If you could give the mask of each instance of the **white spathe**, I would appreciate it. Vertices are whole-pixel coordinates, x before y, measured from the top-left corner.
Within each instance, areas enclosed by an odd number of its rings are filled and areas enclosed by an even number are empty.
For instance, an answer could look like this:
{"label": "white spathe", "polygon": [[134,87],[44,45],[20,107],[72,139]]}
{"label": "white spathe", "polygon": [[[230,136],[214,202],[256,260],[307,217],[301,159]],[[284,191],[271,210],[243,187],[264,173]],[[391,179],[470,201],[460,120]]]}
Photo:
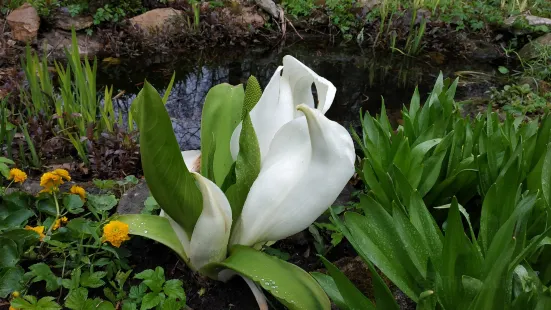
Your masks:
{"label": "white spathe", "polygon": [[355,157],[353,141],[347,130],[339,124],[328,119],[320,111],[300,104],[298,108],[305,116],[297,118],[286,124],[277,132],[266,155],[259,175],[253,184],[245,202],[241,216],[237,221],[230,243],[247,245],[251,246],[263,242],[279,240],[299,232],[306,228],[320,216],[336,199],[353,174]]}
{"label": "white spathe", "polygon": [[[271,143],[276,133],[281,127],[295,118],[303,115],[295,109],[300,104],[305,104],[311,108],[315,108],[314,100],[311,89],[313,82],[316,87],[318,100],[317,109],[323,113],[329,109],[335,96],[336,89],[332,83],[317,74],[292,56],[287,55],[283,59],[283,66],[278,67],[267,86],[258,102],[250,113],[251,120],[257,136],[262,160],[266,156]],[[239,138],[242,126],[240,123],[232,134],[230,148],[233,159],[236,160],[239,150]]]}

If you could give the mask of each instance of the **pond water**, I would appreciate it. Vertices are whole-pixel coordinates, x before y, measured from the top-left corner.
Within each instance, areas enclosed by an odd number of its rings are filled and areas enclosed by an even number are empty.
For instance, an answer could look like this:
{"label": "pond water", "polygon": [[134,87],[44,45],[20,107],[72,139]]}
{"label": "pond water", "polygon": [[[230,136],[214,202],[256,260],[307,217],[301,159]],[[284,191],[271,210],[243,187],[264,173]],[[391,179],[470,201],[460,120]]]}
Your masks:
{"label": "pond water", "polygon": [[[114,95],[121,91],[126,92],[114,102],[119,111],[126,113],[129,106],[145,79],[152,83],[162,94],[169,83],[172,73],[176,72],[176,80],[168,101],[167,106],[181,150],[198,149],[200,144],[200,134],[201,112],[205,97],[210,88],[220,83],[240,84],[245,82],[251,74],[256,76],[262,87],[265,87],[277,66],[281,64],[284,55],[292,55],[334,84],[338,90],[331,109],[327,113],[329,118],[343,124],[346,128],[358,126],[360,109],[374,113],[379,113],[383,97],[391,121],[395,123],[400,117],[400,110],[403,105],[407,105],[416,86],[418,86],[421,95],[426,96],[430,91],[440,71],[447,77],[455,77],[457,71],[473,71],[493,76],[496,65],[462,59],[449,59],[439,54],[430,54],[420,58],[412,58],[397,54],[375,54],[371,51],[305,42],[300,42],[283,47],[249,50],[238,48],[208,52],[203,51],[193,55],[160,55],[152,58],[127,60],[116,66],[100,62],[98,85],[114,85]],[[456,99],[469,97],[477,90],[470,86],[459,87]]]}

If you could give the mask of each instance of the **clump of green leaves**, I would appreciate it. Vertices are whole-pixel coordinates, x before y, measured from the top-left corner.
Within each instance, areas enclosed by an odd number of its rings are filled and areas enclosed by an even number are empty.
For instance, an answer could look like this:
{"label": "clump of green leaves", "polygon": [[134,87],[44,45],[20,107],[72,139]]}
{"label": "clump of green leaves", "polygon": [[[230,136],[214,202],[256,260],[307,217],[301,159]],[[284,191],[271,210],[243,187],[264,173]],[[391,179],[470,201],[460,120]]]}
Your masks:
{"label": "clump of green leaves", "polygon": [[504,111],[510,112],[518,115],[533,114],[541,114],[550,107],[551,101],[551,97],[547,98],[539,95],[533,91],[529,84],[525,84],[521,85],[517,84],[507,85],[501,90],[493,87],[489,91],[491,96],[490,103],[497,106],[502,107]]}
{"label": "clump of green leaves", "polygon": [[301,16],[309,16],[311,13],[316,7],[313,1],[309,0],[284,0],[282,3],[283,7],[285,8],[286,12],[296,17]]}
{"label": "clump of green leaves", "polygon": [[175,310],[184,309],[186,302],[186,296],[183,287],[182,281],[174,279],[172,280],[165,280],[164,269],[161,267],[156,267],[155,270],[149,269],[135,275],[134,278],[143,281],[137,286],[132,286],[130,289],[129,299],[123,303],[123,309],[137,309],[137,306],[141,304],[140,309],[146,310],[156,308],[165,310]]}

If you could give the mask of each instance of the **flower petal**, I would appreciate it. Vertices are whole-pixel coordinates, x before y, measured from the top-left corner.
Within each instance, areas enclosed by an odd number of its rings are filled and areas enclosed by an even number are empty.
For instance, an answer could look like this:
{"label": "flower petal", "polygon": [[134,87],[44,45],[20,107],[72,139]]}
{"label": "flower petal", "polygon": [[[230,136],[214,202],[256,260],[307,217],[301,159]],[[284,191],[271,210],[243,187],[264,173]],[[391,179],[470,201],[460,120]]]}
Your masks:
{"label": "flower petal", "polygon": [[[330,81],[320,76],[312,70],[292,56],[287,55],[283,59],[283,64],[284,68],[282,78],[288,80],[289,85],[292,87],[293,102],[295,107],[301,104],[305,104],[312,108],[315,108],[313,95],[311,89],[312,83],[314,83],[316,87],[318,100],[317,109],[325,114],[332,104],[336,93],[336,88]],[[299,115],[300,112],[296,112],[295,115]]]}
{"label": "flower petal", "polygon": [[199,150],[190,150],[186,151],[182,151],[182,155],[186,166],[190,172],[199,172],[201,164],[201,151]]}
{"label": "flower petal", "polygon": [[[290,121],[294,118],[294,106],[292,102],[292,96],[289,84],[281,79],[282,65],[275,72],[265,89],[260,99],[250,113],[251,120],[258,140],[260,150],[262,157],[267,153],[272,139],[277,131],[286,123]],[[239,138],[242,127],[242,123],[240,123],[233,132],[230,144],[230,148],[233,159],[236,160],[239,149]]]}
{"label": "flower petal", "polygon": [[193,233],[191,238],[189,255],[192,265],[199,270],[208,263],[216,262],[220,262],[226,258],[227,246],[231,231],[232,219],[231,207],[226,197],[219,187],[211,181],[197,173],[193,173],[201,190],[203,197],[203,209],[199,218],[194,228]]}
{"label": "flower petal", "polygon": [[321,215],[336,199],[354,172],[354,163],[355,157],[353,141],[347,130],[339,124],[328,119],[319,111],[300,104],[299,109],[306,115],[289,122],[278,131],[271,145],[260,172],[247,197],[241,216],[237,221],[232,237],[231,244],[255,245],[260,242],[280,240],[305,229]]}
{"label": "flower petal", "polygon": [[[168,215],[165,211],[161,209],[161,211],[159,215],[161,217],[167,218],[171,226],[183,247],[185,255],[186,254],[189,258],[190,248],[190,240],[187,234],[183,228]],[[189,262],[185,262],[188,264],[189,266]]]}

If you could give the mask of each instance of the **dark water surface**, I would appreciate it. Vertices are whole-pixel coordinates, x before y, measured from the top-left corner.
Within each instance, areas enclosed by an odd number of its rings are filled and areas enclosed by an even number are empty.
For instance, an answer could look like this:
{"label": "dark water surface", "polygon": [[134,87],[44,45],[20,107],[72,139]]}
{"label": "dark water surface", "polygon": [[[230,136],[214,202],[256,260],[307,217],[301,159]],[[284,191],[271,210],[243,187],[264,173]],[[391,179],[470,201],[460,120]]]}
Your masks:
{"label": "dark water surface", "polygon": [[[383,96],[391,121],[396,122],[400,117],[400,110],[403,105],[407,105],[416,86],[418,86],[421,95],[426,96],[430,91],[440,71],[447,77],[455,77],[456,71],[475,71],[493,75],[496,66],[486,63],[480,63],[466,59],[448,59],[441,55],[436,54],[415,58],[408,57],[398,54],[374,54],[370,51],[334,46],[330,47],[310,42],[301,42],[285,47],[250,50],[239,48],[215,51],[203,52],[194,55],[176,56],[161,56],[137,60],[127,60],[116,66],[100,63],[98,85],[114,85],[114,95],[124,89],[125,94],[114,102],[118,110],[126,112],[145,78],[163,93],[170,80],[172,73],[176,71],[176,80],[167,104],[167,108],[173,121],[173,126],[180,145],[183,150],[199,148],[201,112],[205,97],[210,88],[220,83],[240,84],[245,82],[251,74],[256,76],[262,87],[266,86],[277,66],[281,65],[283,56],[292,55],[334,84],[338,90],[331,109],[326,113],[329,118],[339,122],[346,127],[358,126],[360,109],[374,113],[379,113]],[[472,96],[472,88],[460,87],[456,96],[463,99]]]}

